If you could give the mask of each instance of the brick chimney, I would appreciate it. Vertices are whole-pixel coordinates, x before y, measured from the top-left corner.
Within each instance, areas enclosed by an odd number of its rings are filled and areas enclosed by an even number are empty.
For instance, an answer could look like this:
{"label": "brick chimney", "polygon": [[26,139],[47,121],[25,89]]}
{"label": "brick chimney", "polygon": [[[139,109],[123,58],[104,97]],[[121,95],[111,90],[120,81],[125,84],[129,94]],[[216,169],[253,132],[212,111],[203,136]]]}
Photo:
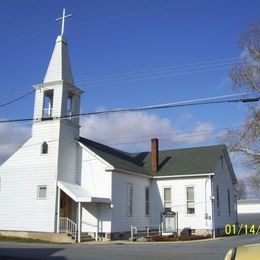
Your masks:
{"label": "brick chimney", "polygon": [[158,171],[159,161],[159,156],[158,143],[158,139],[156,138],[152,138],[151,141],[151,169],[153,174],[154,174]]}

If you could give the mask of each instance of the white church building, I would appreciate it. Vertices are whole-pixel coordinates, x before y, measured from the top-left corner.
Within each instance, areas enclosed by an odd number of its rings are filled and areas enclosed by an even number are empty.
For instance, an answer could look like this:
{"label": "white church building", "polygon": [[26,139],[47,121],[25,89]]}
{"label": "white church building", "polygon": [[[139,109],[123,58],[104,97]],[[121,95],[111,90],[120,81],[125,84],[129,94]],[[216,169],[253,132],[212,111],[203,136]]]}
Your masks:
{"label": "white church building", "polygon": [[221,145],[159,151],[158,138],[151,139],[151,152],[128,153],[82,137],[80,135],[79,117],[72,117],[80,113],[80,99],[83,92],[74,84],[68,52],[68,44],[62,32],[56,42],[43,83],[34,86],[35,90],[34,118],[32,126],[31,138],[0,166],[0,234],[55,234],[68,232],[80,242],[82,233],[87,234],[93,238],[118,239],[129,238],[132,225],[132,233],[137,230],[158,229],[164,234],[174,233],[205,234],[217,235],[222,232],[226,224],[235,224],[237,221],[235,184],[236,179],[225,144]]}

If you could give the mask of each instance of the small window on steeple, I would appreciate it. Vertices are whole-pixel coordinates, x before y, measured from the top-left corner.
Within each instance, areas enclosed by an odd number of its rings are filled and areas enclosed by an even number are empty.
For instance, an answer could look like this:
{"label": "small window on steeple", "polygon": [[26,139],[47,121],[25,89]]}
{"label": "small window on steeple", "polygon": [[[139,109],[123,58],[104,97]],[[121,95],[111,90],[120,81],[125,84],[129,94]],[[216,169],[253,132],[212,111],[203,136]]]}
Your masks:
{"label": "small window on steeple", "polygon": [[69,93],[66,106],[67,106],[66,108],[67,112],[66,110],[66,116],[71,116],[72,114],[72,112],[73,108],[72,110],[73,104],[73,98],[72,94]]}
{"label": "small window on steeple", "polygon": [[43,142],[41,148],[41,154],[48,154],[48,144],[45,142]]}
{"label": "small window on steeple", "polygon": [[44,96],[43,109],[43,116],[42,114],[43,119],[51,119],[53,115],[53,90],[48,90],[44,92]]}

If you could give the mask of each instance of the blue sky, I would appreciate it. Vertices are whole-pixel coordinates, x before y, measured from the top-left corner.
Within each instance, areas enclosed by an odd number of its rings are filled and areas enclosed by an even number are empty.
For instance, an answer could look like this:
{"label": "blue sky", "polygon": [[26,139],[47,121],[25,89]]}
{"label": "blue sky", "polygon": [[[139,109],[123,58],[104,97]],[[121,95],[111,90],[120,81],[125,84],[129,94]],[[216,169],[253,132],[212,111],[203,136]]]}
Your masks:
{"label": "blue sky", "polygon": [[[66,21],[65,34],[68,40],[73,73],[76,84],[84,89],[85,93],[82,97],[81,112],[90,112],[102,109],[109,109],[139,106],[163,103],[230,94],[235,93],[228,76],[231,60],[239,57],[241,52],[236,43],[239,34],[247,29],[250,23],[259,18],[260,2],[256,0],[181,0],[95,1],[62,1],[56,0],[34,1],[2,0],[0,4],[1,9],[0,24],[0,65],[1,69],[0,88],[0,104],[26,93],[32,89],[32,85],[41,82],[45,75],[57,35],[60,33],[60,23],[54,20],[61,15],[63,6],[74,15]],[[212,144],[217,143],[216,137],[219,133],[218,129],[241,125],[246,111],[245,104],[227,104],[171,109],[141,113],[82,119],[82,134],[115,145],[120,148],[135,150],[149,149],[149,139],[152,134],[162,138],[161,149]],[[6,140],[2,144],[2,156],[11,151],[28,136],[30,125],[0,126],[0,136]],[[0,109],[0,118],[17,118],[32,117],[34,97],[30,96],[18,102]],[[9,132],[14,130],[15,140],[8,137]],[[179,133],[188,133],[192,136],[183,135],[178,136]]]}

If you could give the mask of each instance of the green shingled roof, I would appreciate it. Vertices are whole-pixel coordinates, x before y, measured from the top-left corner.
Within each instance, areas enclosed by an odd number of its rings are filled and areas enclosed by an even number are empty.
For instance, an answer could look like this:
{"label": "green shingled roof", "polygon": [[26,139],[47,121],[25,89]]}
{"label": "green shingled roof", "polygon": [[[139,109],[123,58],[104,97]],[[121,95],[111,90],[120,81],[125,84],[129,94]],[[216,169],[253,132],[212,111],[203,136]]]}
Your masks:
{"label": "green shingled roof", "polygon": [[[193,175],[207,173],[212,173],[215,171],[218,161],[222,152],[227,150],[225,145],[215,145],[213,146],[199,147],[179,149],[159,151],[159,168],[156,176],[186,175]],[[152,175],[150,168],[150,164],[151,152],[129,153],[95,142],[91,140],[80,137],[79,142],[81,143],[95,153],[117,169],[125,170],[146,175]]]}

